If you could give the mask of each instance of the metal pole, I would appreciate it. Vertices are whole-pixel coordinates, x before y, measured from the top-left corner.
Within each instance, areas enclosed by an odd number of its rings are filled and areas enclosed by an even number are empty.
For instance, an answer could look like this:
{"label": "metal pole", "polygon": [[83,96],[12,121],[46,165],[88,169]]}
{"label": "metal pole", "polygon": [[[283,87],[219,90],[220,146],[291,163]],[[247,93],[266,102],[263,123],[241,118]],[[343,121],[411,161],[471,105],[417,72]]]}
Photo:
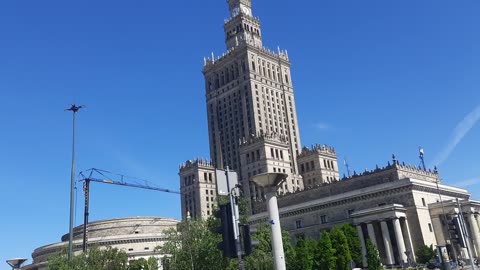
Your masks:
{"label": "metal pole", "polygon": [[85,205],[84,211],[84,215],[83,234],[83,252],[86,253],[88,244],[87,241],[87,231],[89,212],[89,188],[90,180],[88,179],[87,178],[84,182]]}
{"label": "metal pole", "polygon": [[244,263],[242,257],[242,250],[239,235],[238,221],[237,217],[238,213],[238,206],[236,205],[236,201],[234,198],[233,189],[235,188],[234,186],[231,190],[230,186],[229,175],[228,177],[229,172],[229,168],[227,165],[226,169],[225,174],[226,172],[227,189],[229,192],[229,196],[232,214],[232,219],[234,230],[234,235],[235,243],[236,247],[237,257],[239,261],[239,270],[244,270],[245,268]]}
{"label": "metal pole", "polygon": [[272,239],[272,246],[274,261],[274,270],[286,270],[285,259],[283,245],[278,207],[276,193],[271,191],[267,193],[267,208],[269,216]]}
{"label": "metal pole", "polygon": [[466,246],[470,262],[473,270],[476,270],[476,266],[475,266],[473,257],[471,249],[469,235],[466,226],[465,221],[463,216],[463,212],[458,198],[456,198],[457,205],[459,209],[459,219],[461,224],[462,230],[464,235],[461,237],[464,237],[466,244]]}
{"label": "metal pole", "polygon": [[73,251],[73,235],[74,213],[74,199],[75,177],[75,132],[76,116],[76,112],[84,106],[77,106],[73,103],[70,108],[65,111],[73,111],[73,124],[72,147],[72,156],[71,175],[70,198],[70,212],[69,235],[69,246],[68,259],[69,263],[72,259]]}

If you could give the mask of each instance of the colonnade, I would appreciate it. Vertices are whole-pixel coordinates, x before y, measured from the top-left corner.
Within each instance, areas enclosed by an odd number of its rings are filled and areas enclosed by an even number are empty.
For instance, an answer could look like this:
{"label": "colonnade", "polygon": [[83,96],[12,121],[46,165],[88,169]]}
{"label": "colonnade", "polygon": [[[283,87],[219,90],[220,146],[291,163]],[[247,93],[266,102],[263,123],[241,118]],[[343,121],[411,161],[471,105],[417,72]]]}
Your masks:
{"label": "colonnade", "polygon": [[464,217],[467,221],[469,224],[470,229],[469,234],[471,240],[473,245],[472,246],[472,252],[475,257],[480,257],[480,214],[478,213],[471,212],[469,213],[464,213]]}
{"label": "colonnade", "polygon": [[[366,242],[365,235],[367,235],[370,240],[379,252],[383,262],[386,265],[391,265],[398,264],[402,265],[408,262],[415,262],[415,254],[411,238],[410,231],[406,217],[395,217],[390,219],[376,220],[358,224],[356,226],[361,241],[362,247],[363,263],[365,267],[367,265],[366,258]],[[366,227],[366,234],[364,234],[364,227]],[[381,243],[376,241],[381,238]],[[394,238],[394,242],[392,242],[392,235]],[[376,229],[380,226],[380,230]],[[392,232],[390,228],[394,228]]]}

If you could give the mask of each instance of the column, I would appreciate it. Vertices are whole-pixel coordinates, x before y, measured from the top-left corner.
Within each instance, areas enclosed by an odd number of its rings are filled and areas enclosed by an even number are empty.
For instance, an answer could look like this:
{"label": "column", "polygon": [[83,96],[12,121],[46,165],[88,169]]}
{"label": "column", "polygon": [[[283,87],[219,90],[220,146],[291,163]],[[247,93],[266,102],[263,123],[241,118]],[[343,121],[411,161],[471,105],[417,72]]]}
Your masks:
{"label": "column", "polygon": [[391,265],[394,264],[392,248],[391,241],[386,220],[382,220],[380,224],[381,224],[382,235],[384,243],[386,256],[386,263],[387,265]]}
{"label": "column", "polygon": [[396,219],[393,219],[394,230],[396,239],[397,245],[400,261],[399,263],[403,264],[403,263],[407,262],[406,250],[404,240],[402,231],[399,218],[394,218]]}
{"label": "column", "polygon": [[376,240],[375,234],[373,226],[374,225],[370,222],[371,223],[367,223],[367,228],[369,237],[374,246],[379,250]]}
{"label": "column", "polygon": [[409,251],[409,257],[411,261],[412,262],[416,262],[416,257],[415,252],[412,241],[408,223],[408,221],[405,217],[404,222],[404,233],[407,251]]}
{"label": "column", "polygon": [[470,228],[472,239],[474,243],[474,248],[476,251],[476,256],[480,256],[480,233],[478,225],[473,213],[469,213],[468,216],[469,218]]}
{"label": "column", "polygon": [[366,267],[367,265],[367,261],[366,254],[367,256],[366,246],[363,233],[362,226],[361,224],[357,224],[356,226],[357,230],[360,240],[362,248],[362,261],[363,267]]}
{"label": "column", "polygon": [[477,224],[480,230],[480,215],[478,212],[475,216],[475,218],[477,222]]}

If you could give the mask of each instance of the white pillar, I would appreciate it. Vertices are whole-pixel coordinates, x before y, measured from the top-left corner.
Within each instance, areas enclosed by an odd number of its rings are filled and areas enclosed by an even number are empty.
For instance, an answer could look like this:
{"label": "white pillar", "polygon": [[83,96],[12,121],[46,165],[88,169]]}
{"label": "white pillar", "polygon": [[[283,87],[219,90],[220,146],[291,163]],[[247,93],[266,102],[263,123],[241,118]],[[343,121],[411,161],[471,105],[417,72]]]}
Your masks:
{"label": "white pillar", "polygon": [[473,213],[469,213],[471,214],[468,214],[470,226],[470,228],[472,239],[474,243],[474,248],[476,251],[476,256],[480,256],[480,233],[478,225]]}
{"label": "white pillar", "polygon": [[280,222],[277,200],[275,192],[270,192],[266,194],[267,198],[267,209],[269,214],[270,226],[272,238],[272,246],[274,262],[274,270],[286,270],[285,259],[282,238]]}
{"label": "white pillar", "polygon": [[477,213],[475,216],[475,220],[476,219],[479,230],[480,230],[480,214]]}
{"label": "white pillar", "polygon": [[375,234],[374,230],[373,225],[372,223],[367,223],[367,228],[369,237],[371,241],[376,248],[378,250],[379,250],[376,240]]}
{"label": "white pillar", "polygon": [[365,242],[362,228],[361,224],[359,224],[356,226],[357,230],[360,240],[362,248],[362,261],[363,267],[366,267],[367,265],[367,260],[366,256],[367,254]]}
{"label": "white pillar", "polygon": [[407,247],[407,251],[411,252],[409,253],[411,261],[412,262],[416,262],[416,257],[415,252],[412,241],[408,223],[408,221],[405,217],[404,221],[404,225],[405,239]]}
{"label": "white pillar", "polygon": [[406,250],[404,240],[399,218],[395,218],[394,220],[393,218],[394,229],[397,245],[400,261],[402,264],[406,262],[407,262]]}
{"label": "white pillar", "polygon": [[382,235],[384,243],[386,256],[387,261],[386,262],[387,265],[391,265],[394,264],[392,246],[387,224],[385,220],[380,222],[381,225]]}

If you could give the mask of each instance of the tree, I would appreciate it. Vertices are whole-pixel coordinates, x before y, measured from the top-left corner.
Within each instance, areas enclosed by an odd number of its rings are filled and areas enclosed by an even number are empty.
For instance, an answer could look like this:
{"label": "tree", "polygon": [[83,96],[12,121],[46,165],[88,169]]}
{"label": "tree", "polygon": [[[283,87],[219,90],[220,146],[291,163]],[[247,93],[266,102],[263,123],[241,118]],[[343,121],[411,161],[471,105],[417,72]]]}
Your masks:
{"label": "tree", "polygon": [[[254,250],[250,256],[245,257],[245,263],[246,269],[259,270],[269,270],[273,269],[273,260],[270,227],[267,225],[261,228],[251,237],[255,240],[259,241],[259,243]],[[291,269],[295,263],[295,250],[291,244],[289,235],[287,231],[282,231],[282,237],[287,270],[288,269]]]}
{"label": "tree", "polygon": [[163,254],[169,254],[169,258],[164,260],[170,270],[192,269],[192,265],[195,270],[210,269],[226,269],[229,263],[223,256],[222,252],[217,248],[217,244],[221,242],[221,235],[214,233],[212,228],[214,228],[216,222],[215,218],[212,217],[207,220],[185,220],[179,223],[177,229],[171,228],[165,232],[167,240],[164,245],[158,248]]}
{"label": "tree", "polygon": [[105,249],[93,248],[89,249],[86,254],[81,254],[73,257],[70,263],[65,252],[49,258],[47,268],[50,270],[89,270],[94,269],[117,270],[129,270],[128,263],[128,257],[125,251],[110,247],[106,247]]}
{"label": "tree", "polygon": [[379,254],[377,249],[370,239],[367,239],[366,243],[367,255],[366,253],[368,268],[370,270],[382,270],[381,260],[380,259]]}
{"label": "tree", "polygon": [[151,257],[147,259],[141,258],[137,260],[131,261],[129,263],[129,270],[158,270],[159,266],[158,265],[158,261],[155,257]]}
{"label": "tree", "polygon": [[362,248],[359,236],[357,230],[351,224],[345,223],[340,227],[344,233],[347,239],[349,249],[352,259],[357,267],[362,265]]}
{"label": "tree", "polygon": [[334,227],[331,232],[332,247],[333,246],[334,246],[336,251],[335,253],[336,261],[336,269],[339,270],[349,270],[350,268],[350,263],[352,260],[350,253],[347,239],[343,231],[338,227]]}
{"label": "tree", "polygon": [[423,245],[419,247],[416,252],[417,262],[422,264],[426,264],[436,256],[436,253],[434,249],[433,250],[433,245],[430,245],[430,247],[426,245]]}
{"label": "tree", "polygon": [[308,239],[301,238],[297,243],[295,247],[295,262],[293,266],[294,269],[303,270],[309,270],[313,269],[315,252],[317,248],[317,242],[313,240],[306,238]]}
{"label": "tree", "polygon": [[327,270],[336,270],[336,259],[335,255],[336,251],[333,247],[330,235],[327,231],[323,230],[321,236],[318,242],[314,258],[314,269]]}

